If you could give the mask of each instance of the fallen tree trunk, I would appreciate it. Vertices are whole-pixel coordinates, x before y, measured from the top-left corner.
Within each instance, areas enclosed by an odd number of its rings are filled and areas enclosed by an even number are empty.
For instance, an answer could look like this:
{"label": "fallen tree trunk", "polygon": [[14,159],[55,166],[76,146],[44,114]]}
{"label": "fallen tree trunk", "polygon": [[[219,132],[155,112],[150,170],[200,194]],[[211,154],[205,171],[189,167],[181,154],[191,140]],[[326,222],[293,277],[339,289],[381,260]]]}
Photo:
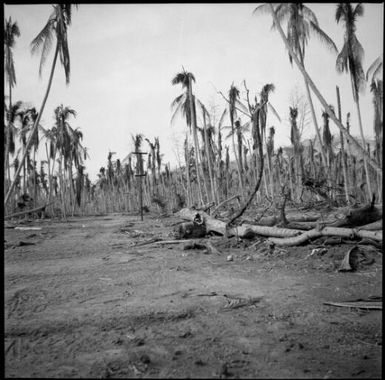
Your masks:
{"label": "fallen tree trunk", "polygon": [[278,246],[295,246],[300,245],[311,239],[317,238],[323,236],[338,236],[348,238],[352,238],[356,237],[363,238],[368,238],[377,241],[382,241],[382,231],[373,231],[361,230],[354,228],[343,228],[329,227],[325,227],[322,229],[315,229],[305,232],[298,236],[291,237],[278,239],[279,238],[268,238],[271,242]]}
{"label": "fallen tree trunk", "polygon": [[183,208],[176,214],[181,218],[190,221],[196,220],[200,218],[203,222],[206,227],[206,233],[213,231],[222,235],[226,235],[226,223],[212,217],[205,212],[187,208]]}
{"label": "fallen tree trunk", "polygon": [[229,237],[234,236],[245,238],[251,238],[256,235],[280,237],[292,237],[302,233],[303,231],[299,230],[264,226],[244,224],[241,226],[226,229],[226,223],[217,219],[213,218],[209,215],[201,211],[193,210],[185,208],[178,212],[179,217],[191,221],[201,218],[203,220],[206,227],[206,233],[213,232]]}
{"label": "fallen tree trunk", "polygon": [[201,211],[185,208],[177,212],[180,218],[191,221],[202,219],[206,229],[206,233],[213,232],[229,237],[236,236],[243,238],[251,238],[257,235],[268,236],[270,241],[279,246],[293,246],[300,245],[311,239],[317,238],[323,236],[338,236],[348,238],[352,238],[356,237],[363,238],[368,238],[377,241],[382,241],[382,231],[370,231],[359,228],[341,228],[331,227],[317,228],[304,232],[302,230],[274,227],[255,225],[244,224],[240,226],[231,228],[226,228],[226,222],[216,219]]}
{"label": "fallen tree trunk", "polygon": [[375,222],[364,225],[359,227],[360,230],[382,230],[383,226],[382,219]]}
{"label": "fallen tree trunk", "polygon": [[45,211],[45,208],[50,204],[45,204],[47,205],[42,206],[32,209],[26,210],[8,215],[4,216],[4,220],[8,219],[25,215],[31,213],[36,213],[41,211]]}

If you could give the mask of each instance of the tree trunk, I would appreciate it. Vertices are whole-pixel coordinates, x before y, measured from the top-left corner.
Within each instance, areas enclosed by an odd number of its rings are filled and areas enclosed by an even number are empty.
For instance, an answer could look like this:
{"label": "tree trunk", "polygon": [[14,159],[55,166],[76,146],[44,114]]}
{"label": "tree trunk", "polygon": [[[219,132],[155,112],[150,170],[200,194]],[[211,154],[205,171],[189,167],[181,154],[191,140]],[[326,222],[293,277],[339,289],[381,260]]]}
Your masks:
{"label": "tree trunk", "polygon": [[[283,31],[272,4],[269,3],[271,12],[276,26],[286,47],[302,74],[305,78],[312,90],[319,100],[329,116],[342,132],[345,137],[349,137],[356,147],[361,153],[367,157],[367,153],[365,149],[359,144],[357,140],[353,138],[342,124],[336,117],[334,113],[330,108],[326,101],[322,96],[318,89],[298,59],[296,55],[290,45]],[[374,170],[382,176],[382,170],[378,164],[373,160],[369,158],[368,162],[374,169]]]}
{"label": "tree trunk", "polygon": [[188,88],[189,94],[190,109],[192,124],[193,135],[195,152],[195,163],[197,179],[199,195],[199,200],[201,204],[204,204],[203,199],[201,183],[200,177],[199,162],[199,146],[197,132],[197,125],[195,111],[193,95],[192,90],[192,81],[190,76],[189,78],[189,84]]}
{"label": "tree trunk", "polygon": [[[372,195],[372,190],[369,172],[368,161],[366,154],[363,154],[364,168],[366,176],[366,179],[368,191],[366,198],[367,201],[369,201]],[[361,115],[360,107],[359,103],[358,94],[356,94],[355,102],[356,106],[359,124],[361,138],[364,148],[366,144],[365,138],[363,133],[363,129]]]}
{"label": "tree trunk", "polygon": [[369,231],[349,228],[325,227],[322,229],[315,229],[307,231],[300,235],[286,238],[269,238],[268,240],[278,246],[297,246],[302,244],[306,242],[310,239],[314,239],[323,236],[337,236],[341,237],[350,238],[354,236],[361,238],[368,238],[377,241],[382,241],[382,231]]}
{"label": "tree trunk", "polygon": [[236,162],[238,175],[239,181],[239,190],[241,194],[242,200],[244,196],[244,190],[242,174],[241,170],[240,163],[235,143],[235,136],[234,125],[231,126],[232,130],[232,144],[234,155]]}
{"label": "tree trunk", "polygon": [[[345,196],[347,204],[348,204],[349,206],[350,202],[348,187],[348,180],[346,163],[345,159],[344,142],[344,138],[342,132],[340,131],[341,152],[342,165],[344,181]],[[337,85],[336,88],[337,99],[338,111],[338,118],[340,122],[342,119],[342,117],[340,95],[339,87]]]}
{"label": "tree trunk", "polygon": [[205,150],[207,158],[207,162],[209,173],[211,192],[212,200],[216,203],[218,203],[215,192],[213,175],[212,170],[212,164],[209,149],[209,145],[207,131],[206,118],[205,111],[204,109],[203,114],[204,128]]}
{"label": "tree trunk", "polygon": [[59,51],[59,45],[57,41],[55,53],[52,65],[51,71],[47,88],[40,110],[33,126],[32,131],[28,139],[26,149],[21,160],[19,167],[14,176],[14,179],[6,195],[4,202],[5,207],[13,191],[16,184],[16,180],[20,172],[22,166],[25,161],[27,153],[30,147],[32,142],[32,138],[38,126],[44,110],[51,86],[57,59]]}
{"label": "tree trunk", "polygon": [[7,132],[7,138],[5,150],[4,161],[5,164],[4,169],[4,173],[8,173],[8,178],[6,178],[4,189],[6,195],[7,188],[9,185],[9,181],[11,180],[10,173],[9,155],[10,141],[11,132],[10,131],[11,126],[11,122],[12,94],[12,84],[10,79],[9,81],[9,116]]}

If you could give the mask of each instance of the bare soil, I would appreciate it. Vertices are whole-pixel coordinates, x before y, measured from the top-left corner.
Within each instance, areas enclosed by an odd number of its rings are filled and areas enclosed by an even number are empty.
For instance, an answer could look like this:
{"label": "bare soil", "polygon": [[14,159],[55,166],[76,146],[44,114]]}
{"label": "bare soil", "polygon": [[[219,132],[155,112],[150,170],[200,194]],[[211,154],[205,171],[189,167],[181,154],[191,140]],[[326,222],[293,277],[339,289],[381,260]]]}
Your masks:
{"label": "bare soil", "polygon": [[[208,254],[203,250],[183,250],[183,244],[134,246],[155,237],[170,241],[175,217],[161,218],[154,214],[146,214],[143,223],[137,215],[114,214],[100,217],[72,218],[66,222],[39,219],[22,225],[42,228],[38,230],[4,229],[5,323],[5,377],[177,378],[381,378],[382,328],[382,311],[323,305],[327,301],[340,301],[377,295],[382,297],[382,253],[367,251],[374,262],[353,272],[337,272],[345,253],[353,246],[344,244],[327,247],[327,253],[306,257],[317,245],[271,250],[263,243],[252,246],[257,240],[239,241],[235,238],[207,237],[222,254]],[[233,255],[233,261],[227,261],[227,255]]]}

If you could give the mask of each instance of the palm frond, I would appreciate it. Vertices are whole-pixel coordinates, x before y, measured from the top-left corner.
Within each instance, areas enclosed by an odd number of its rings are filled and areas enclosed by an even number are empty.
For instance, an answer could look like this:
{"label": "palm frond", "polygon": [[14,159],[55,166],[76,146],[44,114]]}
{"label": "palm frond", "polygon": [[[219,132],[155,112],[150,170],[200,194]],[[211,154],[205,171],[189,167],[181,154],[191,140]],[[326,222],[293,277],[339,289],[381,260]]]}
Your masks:
{"label": "palm frond", "polygon": [[51,14],[51,15],[47,23],[44,27],[39,33],[33,40],[30,45],[31,47],[31,53],[32,55],[38,53],[41,48],[42,44],[44,44],[44,41],[48,38],[52,40],[53,36],[54,18],[54,14]]}
{"label": "palm frond", "polygon": [[171,109],[172,109],[178,105],[180,103],[184,101],[185,101],[185,99],[182,101],[183,98],[186,97],[186,94],[184,93],[178,96],[172,101],[171,105]]}
{"label": "palm frond", "polygon": [[341,18],[344,18],[345,10],[345,3],[338,3],[337,5],[335,17],[337,24],[340,22]]}
{"label": "palm frond", "polygon": [[336,61],[336,68],[337,72],[341,73],[348,70],[348,45],[345,43],[341,51],[338,55]]}
{"label": "palm frond", "polygon": [[327,48],[336,53],[338,52],[338,50],[335,44],[331,38],[321,29],[320,30],[319,26],[312,21],[310,21],[310,26],[313,33],[314,34],[319,38],[320,42],[324,44]]}
{"label": "palm frond", "polygon": [[180,114],[183,107],[183,103],[182,102],[178,102],[176,106],[174,111],[171,117],[170,123],[173,124],[177,115]]}
{"label": "palm frond", "polygon": [[220,130],[222,126],[222,124],[226,115],[227,111],[227,108],[225,108],[224,111],[223,111],[218,123],[218,129]]}
{"label": "palm frond", "polygon": [[378,78],[377,77],[380,69],[381,71],[383,63],[383,58],[384,57],[380,56],[375,59],[375,60],[369,67],[366,74],[366,80],[368,80],[369,76],[372,75],[372,81],[373,81]]}
{"label": "palm frond", "polygon": [[358,3],[355,8],[353,14],[354,12],[354,16],[363,16],[364,12],[364,8],[362,4],[363,3]]}
{"label": "palm frond", "polygon": [[262,4],[257,7],[253,10],[252,15],[267,14],[265,13],[270,14],[270,7],[268,3],[264,4]]}
{"label": "palm frond", "polygon": [[318,26],[318,22],[317,18],[315,14],[311,9],[304,5],[303,4],[302,11],[302,12],[305,18],[309,20],[309,22],[313,23],[317,26]]}
{"label": "palm frond", "polygon": [[274,115],[279,121],[280,123],[281,121],[281,119],[278,113],[269,101],[267,104],[267,105],[270,110],[271,110]]}

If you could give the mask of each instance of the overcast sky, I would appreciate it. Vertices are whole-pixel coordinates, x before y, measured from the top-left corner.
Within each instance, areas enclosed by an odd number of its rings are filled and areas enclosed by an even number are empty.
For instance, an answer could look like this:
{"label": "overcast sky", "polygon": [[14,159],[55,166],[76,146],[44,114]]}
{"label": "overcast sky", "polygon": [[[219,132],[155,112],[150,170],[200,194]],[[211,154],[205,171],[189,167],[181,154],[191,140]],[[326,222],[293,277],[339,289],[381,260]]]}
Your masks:
{"label": "overcast sky", "polygon": [[[276,89],[269,99],[282,118],[281,124],[270,114],[267,125],[276,127],[276,147],[290,144],[288,116],[291,94],[295,88],[305,95],[303,79],[295,65],[291,67],[284,45],[277,31],[271,31],[272,19],[270,15],[252,16],[252,11],[258,4],[235,4],[81,4],[73,14],[73,20],[68,36],[71,61],[71,83],[66,87],[64,69],[59,65],[56,71],[51,91],[42,119],[42,125],[47,128],[53,125],[53,109],[59,105],[69,106],[77,111],[78,115],[71,123],[73,127],[80,127],[84,136],[83,145],[89,148],[90,160],[86,161],[87,171],[94,180],[100,167],[105,166],[109,150],[118,153],[113,157],[122,159],[133,150],[131,135],[141,133],[151,140],[159,135],[161,151],[164,155],[164,161],[176,165],[176,146],[181,151],[186,125],[181,118],[170,124],[172,100],[181,93],[181,86],[171,86],[173,76],[184,68],[195,75],[194,94],[207,105],[217,104],[219,113],[226,105],[217,91],[227,93],[232,82],[241,89],[244,78],[252,92],[259,92],[265,83],[274,83]],[[13,101],[20,100],[30,102],[39,108],[45,92],[54,51],[48,57],[42,78],[38,77],[39,57],[30,55],[30,43],[43,27],[52,11],[52,5],[4,5],[5,16],[17,21],[21,32],[14,50],[17,85],[13,91]],[[353,136],[359,134],[349,75],[335,72],[335,57],[313,36],[307,48],[305,60],[306,68],[328,103],[336,104],[336,84],[340,87],[343,116],[350,110]],[[383,4],[364,4],[364,16],[357,20],[357,37],[365,49],[364,70],[383,52]],[[321,28],[333,39],[339,51],[343,44],[343,27],[335,22],[336,4],[311,4],[307,6],[315,12]],[[361,97],[362,117],[366,136],[373,136],[373,116],[372,97],[368,87]],[[320,103],[314,98],[319,125],[322,124]],[[313,125],[304,133],[304,138],[314,136]],[[336,126],[331,125],[332,132],[337,132]],[[146,142],[142,150],[147,151]]]}

